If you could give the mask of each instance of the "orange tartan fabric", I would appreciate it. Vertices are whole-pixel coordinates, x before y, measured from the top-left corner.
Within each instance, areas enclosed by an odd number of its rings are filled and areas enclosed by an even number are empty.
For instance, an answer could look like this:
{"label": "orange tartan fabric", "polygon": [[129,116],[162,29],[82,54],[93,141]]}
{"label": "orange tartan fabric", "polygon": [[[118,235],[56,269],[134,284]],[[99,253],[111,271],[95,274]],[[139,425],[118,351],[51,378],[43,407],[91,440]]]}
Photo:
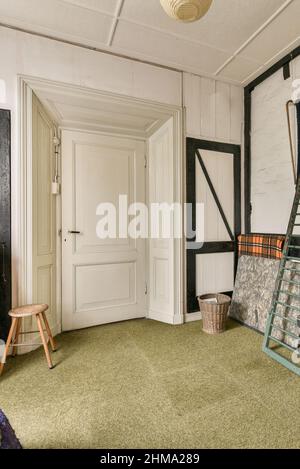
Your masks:
{"label": "orange tartan fabric", "polygon": [[282,252],[285,240],[285,236],[267,235],[240,235],[238,238],[238,250],[239,256],[245,255],[252,256],[274,259],[282,259]]}

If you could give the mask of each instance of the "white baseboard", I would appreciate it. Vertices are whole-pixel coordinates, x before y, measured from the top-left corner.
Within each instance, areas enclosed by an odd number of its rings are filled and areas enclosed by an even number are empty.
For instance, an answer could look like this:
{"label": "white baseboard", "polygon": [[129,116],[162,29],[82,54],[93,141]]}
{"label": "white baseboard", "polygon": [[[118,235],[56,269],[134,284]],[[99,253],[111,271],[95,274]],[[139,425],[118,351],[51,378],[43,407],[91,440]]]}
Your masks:
{"label": "white baseboard", "polygon": [[166,313],[158,312],[160,311],[149,310],[148,317],[147,315],[148,319],[149,319],[173,325],[178,325],[183,324],[183,316],[179,315],[171,315]]}
{"label": "white baseboard", "polygon": [[186,324],[187,323],[202,320],[202,314],[199,310],[199,312],[189,313],[184,316]]}

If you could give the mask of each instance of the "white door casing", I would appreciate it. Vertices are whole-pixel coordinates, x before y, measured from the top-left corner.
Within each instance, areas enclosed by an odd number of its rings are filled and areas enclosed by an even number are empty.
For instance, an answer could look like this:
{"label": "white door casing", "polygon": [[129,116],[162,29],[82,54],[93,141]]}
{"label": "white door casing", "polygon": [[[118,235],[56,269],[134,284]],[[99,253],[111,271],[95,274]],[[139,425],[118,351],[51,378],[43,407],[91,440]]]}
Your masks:
{"label": "white door casing", "polygon": [[[97,205],[102,202],[111,202],[118,208],[118,199],[120,194],[128,196],[128,205],[134,202],[145,202],[145,170],[144,165],[145,143],[141,141],[99,135],[76,131],[63,130],[62,135],[62,319],[63,331],[146,316],[145,283],[145,240],[129,238],[101,239],[97,237],[96,226],[99,218],[96,214]],[[80,231],[80,234],[70,234],[69,230]]]}

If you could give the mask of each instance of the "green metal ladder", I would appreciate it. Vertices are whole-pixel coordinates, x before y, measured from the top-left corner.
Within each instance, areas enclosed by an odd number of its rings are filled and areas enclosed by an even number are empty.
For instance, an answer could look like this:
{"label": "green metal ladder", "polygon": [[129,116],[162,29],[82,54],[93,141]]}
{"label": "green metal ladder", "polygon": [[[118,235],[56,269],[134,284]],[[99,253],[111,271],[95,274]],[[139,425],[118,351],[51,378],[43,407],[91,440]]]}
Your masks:
{"label": "green metal ladder", "polygon": [[[300,301],[300,296],[292,293],[285,289],[286,284],[300,285],[300,246],[292,245],[292,240],[296,238],[300,238],[300,235],[295,235],[294,232],[295,227],[300,227],[300,177],[298,177],[295,195],[289,222],[282,257],[279,268],[272,300],[271,309],[269,313],[264,337],[263,350],[267,355],[298,375],[300,376],[300,363],[299,366],[289,359],[283,356],[269,345],[272,341],[278,346],[283,347],[293,354],[298,352],[299,360],[300,361],[300,345],[295,348],[276,338],[272,335],[273,329],[281,332],[289,336],[300,343],[300,336],[293,333],[285,329],[285,327],[280,327],[273,323],[276,317],[286,321],[285,324],[293,324],[299,328],[300,335],[300,307],[294,306],[289,302],[293,297]],[[278,309],[280,307],[299,312],[299,320],[282,315]],[[298,276],[297,282],[284,279],[284,275],[285,271],[289,271]],[[299,250],[299,257],[295,257],[289,254],[291,250]],[[293,267],[288,267],[287,264],[290,260],[294,262]],[[279,300],[282,295],[288,298],[283,301]]]}

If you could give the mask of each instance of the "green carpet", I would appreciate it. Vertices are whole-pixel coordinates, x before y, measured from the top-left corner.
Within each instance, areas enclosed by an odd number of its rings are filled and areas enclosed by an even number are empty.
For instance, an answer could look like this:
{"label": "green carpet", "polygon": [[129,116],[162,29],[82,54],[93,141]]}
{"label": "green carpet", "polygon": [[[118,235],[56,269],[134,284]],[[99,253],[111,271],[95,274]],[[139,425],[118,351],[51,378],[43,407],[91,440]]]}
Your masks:
{"label": "green carpet", "polygon": [[233,322],[229,324],[229,331],[219,336],[208,336],[201,331],[202,324],[198,322],[175,327],[148,320],[136,320],[62,334],[57,339],[59,350],[52,355],[57,367],[48,371],[42,349],[26,355],[10,358],[0,379],[0,406],[6,414],[25,448],[291,448],[299,448],[300,412],[299,400],[300,390],[300,379],[261,352],[262,336]]}

